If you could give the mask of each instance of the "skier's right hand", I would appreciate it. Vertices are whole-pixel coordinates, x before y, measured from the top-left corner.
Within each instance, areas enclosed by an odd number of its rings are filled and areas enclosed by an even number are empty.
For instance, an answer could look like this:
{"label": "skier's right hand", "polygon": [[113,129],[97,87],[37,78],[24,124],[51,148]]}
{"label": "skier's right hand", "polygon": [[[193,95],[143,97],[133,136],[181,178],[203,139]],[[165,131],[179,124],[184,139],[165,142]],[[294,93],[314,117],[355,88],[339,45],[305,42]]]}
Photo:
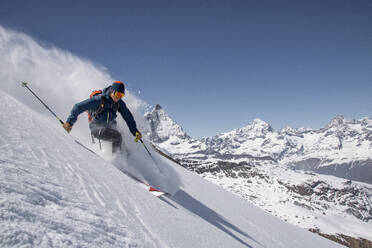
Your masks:
{"label": "skier's right hand", "polygon": [[65,122],[63,125],[63,128],[69,133],[71,131],[72,127],[69,122]]}
{"label": "skier's right hand", "polygon": [[135,134],[135,142],[137,142],[142,139],[142,135],[138,130]]}

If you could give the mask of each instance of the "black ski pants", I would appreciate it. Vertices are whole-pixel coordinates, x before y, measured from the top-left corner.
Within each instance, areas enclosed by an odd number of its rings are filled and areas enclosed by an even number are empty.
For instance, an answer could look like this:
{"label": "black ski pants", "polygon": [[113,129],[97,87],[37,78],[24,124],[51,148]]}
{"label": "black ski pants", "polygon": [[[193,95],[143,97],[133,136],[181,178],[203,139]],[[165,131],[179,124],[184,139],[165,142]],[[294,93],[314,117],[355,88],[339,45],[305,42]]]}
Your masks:
{"label": "black ski pants", "polygon": [[121,149],[122,140],[122,136],[121,133],[114,129],[108,127],[105,127],[101,128],[93,129],[91,132],[92,136],[100,140],[103,140],[112,142],[112,152],[114,153],[119,150]]}

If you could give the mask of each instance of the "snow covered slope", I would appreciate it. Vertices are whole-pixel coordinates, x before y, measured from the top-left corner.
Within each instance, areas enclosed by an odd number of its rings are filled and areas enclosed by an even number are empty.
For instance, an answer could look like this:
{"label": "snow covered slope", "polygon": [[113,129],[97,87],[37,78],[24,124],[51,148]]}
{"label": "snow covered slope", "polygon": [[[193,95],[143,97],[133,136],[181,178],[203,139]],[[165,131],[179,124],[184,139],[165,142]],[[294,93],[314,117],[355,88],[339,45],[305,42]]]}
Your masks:
{"label": "snow covered slope", "polygon": [[[177,165],[158,156],[155,157],[165,173],[171,173],[179,179],[172,182],[171,186],[177,189],[173,196],[158,198],[150,194],[137,183],[117,169],[113,164],[91,153],[75,143],[71,137],[65,133],[58,122],[35,112],[0,90],[0,106],[2,110],[0,120],[0,247],[19,247],[23,246],[44,247],[275,247],[341,247],[335,243],[275,218],[254,206]],[[155,181],[162,174],[155,171],[149,158],[126,164],[129,160],[114,158],[114,163],[121,168],[135,167],[145,163],[153,174],[144,175]],[[129,143],[132,139],[128,137],[127,143],[129,147],[138,145]],[[141,173],[140,169],[134,173]]]}

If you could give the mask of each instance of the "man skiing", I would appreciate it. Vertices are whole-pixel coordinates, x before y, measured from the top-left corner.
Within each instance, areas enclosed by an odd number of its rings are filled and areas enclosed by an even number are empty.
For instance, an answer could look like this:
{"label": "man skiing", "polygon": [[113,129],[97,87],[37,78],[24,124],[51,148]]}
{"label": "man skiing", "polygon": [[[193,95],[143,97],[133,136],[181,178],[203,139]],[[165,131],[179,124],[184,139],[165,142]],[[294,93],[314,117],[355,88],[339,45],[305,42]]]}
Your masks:
{"label": "man skiing", "polygon": [[112,141],[112,152],[115,152],[121,148],[122,138],[121,133],[116,130],[116,124],[117,110],[119,112],[128,125],[130,131],[135,137],[136,142],[142,139],[142,135],[138,130],[133,116],[122,99],[121,98],[125,96],[125,87],[122,81],[116,81],[111,84],[113,85],[106,87],[103,91],[96,92],[101,94],[98,94],[79,103],[75,104],[67,120],[63,126],[66,131],[70,132],[79,115],[83,112],[88,111],[90,123],[89,124],[92,136],[101,140]]}

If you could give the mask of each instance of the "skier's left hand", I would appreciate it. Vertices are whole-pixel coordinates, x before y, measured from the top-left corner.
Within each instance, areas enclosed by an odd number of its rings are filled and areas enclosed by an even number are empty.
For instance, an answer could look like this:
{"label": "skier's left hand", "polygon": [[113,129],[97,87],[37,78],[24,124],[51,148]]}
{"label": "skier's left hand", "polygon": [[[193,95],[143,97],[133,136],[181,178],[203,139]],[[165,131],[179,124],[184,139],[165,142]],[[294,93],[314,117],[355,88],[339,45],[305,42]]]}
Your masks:
{"label": "skier's left hand", "polygon": [[69,133],[71,131],[72,127],[70,124],[71,123],[66,122],[63,124],[63,128]]}
{"label": "skier's left hand", "polygon": [[138,130],[135,134],[135,142],[137,142],[142,139],[142,135]]}

